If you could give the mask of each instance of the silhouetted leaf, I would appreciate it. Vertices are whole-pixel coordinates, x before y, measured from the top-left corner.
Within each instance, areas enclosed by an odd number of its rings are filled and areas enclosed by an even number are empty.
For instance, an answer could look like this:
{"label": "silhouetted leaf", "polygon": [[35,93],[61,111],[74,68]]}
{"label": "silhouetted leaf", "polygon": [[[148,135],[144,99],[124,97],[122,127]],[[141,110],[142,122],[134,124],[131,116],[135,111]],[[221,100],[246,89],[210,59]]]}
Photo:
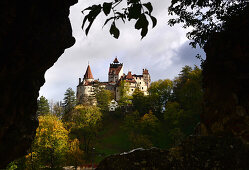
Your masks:
{"label": "silhouetted leaf", "polygon": [[83,20],[82,27],[83,30],[85,23],[88,18],[88,15],[86,15]]}
{"label": "silhouetted leaf", "polygon": [[129,5],[130,4],[134,4],[139,3],[139,0],[127,0],[127,4]]}
{"label": "silhouetted leaf", "polygon": [[92,8],[92,6],[91,6],[87,8],[83,9],[85,10],[80,11],[84,14],[84,11],[89,10],[93,9]]}
{"label": "silhouetted leaf", "polygon": [[144,14],[140,15],[140,16],[135,25],[136,30],[137,29],[140,29],[146,27],[148,27],[148,23],[149,24],[147,20],[145,15]]}
{"label": "silhouetted leaf", "polygon": [[86,36],[87,35],[95,19],[101,11],[101,6],[100,4],[98,5],[94,5],[90,8],[91,7],[84,9],[86,10],[90,10],[89,14],[85,16],[84,20],[83,21],[82,28],[84,28],[85,23],[87,19],[89,22],[89,24],[85,31]]}
{"label": "silhouetted leaf", "polygon": [[103,10],[106,16],[110,13],[112,5],[112,3],[108,3],[104,2],[103,5]]}
{"label": "silhouetted leaf", "polygon": [[132,6],[128,8],[128,16],[127,16],[129,20],[134,19],[138,19],[141,14],[141,12],[142,6],[139,4],[133,4]]}
{"label": "silhouetted leaf", "polygon": [[107,19],[106,20],[102,28],[112,19],[116,18],[115,17],[111,17]]}
{"label": "silhouetted leaf", "polygon": [[91,21],[85,31],[85,34],[88,35],[88,33],[92,24],[93,24],[93,20],[92,23]]}
{"label": "silhouetted leaf", "polygon": [[142,28],[141,34],[142,38],[140,39],[142,39],[146,36],[148,32],[148,28],[147,27],[143,27],[145,28]]}
{"label": "silhouetted leaf", "polygon": [[145,15],[143,14],[141,15],[140,16],[135,25],[135,28],[139,30],[139,29],[143,29],[141,31],[141,35],[143,39],[144,35],[145,37],[148,31],[148,27],[149,23]]}
{"label": "silhouetted leaf", "polygon": [[155,17],[151,16],[150,17],[152,21],[152,28],[154,28],[155,27],[157,23],[157,19]]}
{"label": "silhouetted leaf", "polygon": [[150,14],[153,10],[153,8],[150,2],[146,3],[142,5],[145,6],[148,10]]}
{"label": "silhouetted leaf", "polygon": [[110,34],[113,35],[114,38],[118,39],[118,38],[120,34],[119,29],[116,27],[115,22],[113,22],[110,29]]}

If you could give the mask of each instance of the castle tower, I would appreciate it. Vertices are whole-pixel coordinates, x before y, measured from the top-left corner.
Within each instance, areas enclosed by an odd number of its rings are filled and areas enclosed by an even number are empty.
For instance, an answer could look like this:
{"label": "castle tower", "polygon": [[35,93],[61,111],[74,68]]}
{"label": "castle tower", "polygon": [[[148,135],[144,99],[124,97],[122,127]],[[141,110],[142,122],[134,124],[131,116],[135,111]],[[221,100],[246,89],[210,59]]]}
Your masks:
{"label": "castle tower", "polygon": [[92,82],[94,80],[91,70],[89,63],[85,73],[83,81],[84,83],[87,82]]}
{"label": "castle tower", "polygon": [[93,92],[92,93],[92,88],[94,80],[91,70],[89,63],[85,73],[82,82],[80,77],[79,79],[79,83],[77,87],[77,91],[76,96],[78,103],[83,103],[87,97],[91,96]]}
{"label": "castle tower", "polygon": [[113,63],[110,64],[108,76],[108,82],[116,82],[120,79],[123,74],[123,64],[118,61],[117,57],[116,57],[113,62]]}
{"label": "castle tower", "polygon": [[143,69],[143,76],[146,86],[147,84],[147,90],[150,86],[150,81],[151,83],[150,75],[147,69]]}

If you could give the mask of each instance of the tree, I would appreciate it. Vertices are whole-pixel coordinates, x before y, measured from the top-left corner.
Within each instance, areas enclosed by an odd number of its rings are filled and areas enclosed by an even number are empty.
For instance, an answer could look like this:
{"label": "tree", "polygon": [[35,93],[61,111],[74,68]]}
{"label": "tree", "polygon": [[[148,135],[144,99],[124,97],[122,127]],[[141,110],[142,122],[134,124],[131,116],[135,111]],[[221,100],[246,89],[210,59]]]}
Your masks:
{"label": "tree", "polygon": [[63,102],[64,112],[63,118],[66,122],[68,120],[70,116],[69,113],[72,110],[76,103],[75,92],[71,89],[73,88],[68,88],[65,93],[64,96]]}
{"label": "tree", "polygon": [[108,105],[109,107],[109,104],[113,98],[113,92],[112,94],[110,90],[100,89],[100,90],[96,92],[97,105],[101,110],[102,111],[107,111],[109,110]]}
{"label": "tree", "polygon": [[139,88],[136,88],[133,93],[132,96],[132,102],[134,110],[137,110],[140,114],[140,116],[142,116],[147,112],[149,111],[149,100],[147,99],[150,99],[146,96],[144,94]]}
{"label": "tree", "polygon": [[174,129],[178,132],[180,132],[184,135],[189,135],[193,133],[196,125],[200,120],[200,115],[202,111],[203,90],[202,89],[202,71],[197,66],[193,69],[188,66],[184,66],[182,70],[178,77],[176,77],[173,83],[174,84],[173,89],[171,100],[166,103],[164,114],[164,118],[166,129],[166,133],[171,134],[170,132]]}
{"label": "tree", "polygon": [[147,113],[142,117],[141,118],[141,125],[142,133],[145,134],[152,136],[154,134],[158,131],[159,125],[159,121],[157,117],[151,112],[153,111],[149,111],[149,113]]}
{"label": "tree", "polygon": [[192,68],[188,66],[184,66],[186,67],[183,67],[181,72],[178,77],[174,80],[174,96],[176,101],[185,109],[191,109],[195,108],[200,110],[201,109],[196,106],[201,106],[202,98],[203,98],[202,79],[202,70],[196,66],[195,66],[193,70]]}
{"label": "tree", "polygon": [[124,80],[122,80],[118,89],[119,89],[120,98],[118,102],[120,106],[127,107],[127,106],[132,104],[131,100],[132,98],[132,96],[129,96],[128,93],[129,89],[128,82],[127,82]]}
{"label": "tree", "polygon": [[43,116],[39,116],[39,126],[36,131],[36,135],[34,141],[32,145],[32,151],[27,157],[28,160],[30,160],[29,157],[33,157],[34,161],[40,168],[45,166],[49,166],[50,168],[54,168],[59,167],[64,165],[65,159],[66,154],[68,149],[68,134],[69,132],[63,127],[63,123],[56,116],[49,114]]}
{"label": "tree", "polygon": [[73,165],[75,169],[76,170],[78,166],[83,164],[84,162],[83,158],[84,154],[84,152],[80,149],[79,145],[79,140],[77,139],[73,139],[69,144],[69,150],[67,154],[68,159],[67,160],[68,165]]}
{"label": "tree", "polygon": [[72,118],[70,122],[71,130],[70,135],[74,138],[78,138],[80,142],[80,144],[87,156],[91,150],[91,146],[92,146],[97,133],[100,129],[101,125],[102,115],[99,108],[95,106],[91,106],[77,105],[72,111]]}
{"label": "tree", "polygon": [[52,106],[53,114],[60,118],[62,117],[63,111],[62,103],[61,102],[57,102]]}
{"label": "tree", "polygon": [[191,45],[196,48],[197,43],[200,47],[204,46],[211,34],[215,32],[219,32],[224,29],[224,25],[229,21],[231,17],[237,15],[247,7],[249,2],[244,0],[186,0],[172,0],[169,9],[169,14],[178,16],[177,18],[169,20],[169,25],[173,25],[177,23],[184,23],[183,28],[191,27],[195,28],[192,31],[187,33],[187,37],[192,40]]}
{"label": "tree", "polygon": [[164,124],[167,124],[168,129],[173,129],[177,127],[178,129],[180,125],[180,119],[183,115],[184,110],[182,109],[181,108],[179,103],[175,102],[168,102],[166,105],[164,115],[164,119],[166,123]]}
{"label": "tree", "polygon": [[173,87],[173,83],[171,80],[167,79],[163,80],[159,80],[155,82],[152,82],[150,87],[149,90],[150,95],[149,98],[151,104],[151,108],[153,112],[154,113],[155,113],[158,118],[162,119],[163,115],[162,114],[166,104],[171,98]]}
{"label": "tree", "polygon": [[157,133],[159,127],[159,123],[160,123],[157,117],[150,111],[150,112],[145,114],[141,117],[140,118],[139,113],[140,112],[136,111],[126,115],[125,118],[123,127],[125,131],[129,134],[129,138],[134,147],[141,147],[148,148],[153,146],[152,140],[154,135]]}
{"label": "tree", "polygon": [[153,146],[152,142],[151,141],[148,136],[143,134],[142,132],[141,123],[141,119],[138,111],[137,111],[130,113],[126,115],[125,116],[123,128],[129,135],[129,139],[131,142],[133,147],[136,148],[141,147],[145,148],[149,148]]}
{"label": "tree", "polygon": [[43,96],[41,96],[37,101],[38,108],[37,113],[38,116],[48,114],[50,112],[49,103],[47,99]]}

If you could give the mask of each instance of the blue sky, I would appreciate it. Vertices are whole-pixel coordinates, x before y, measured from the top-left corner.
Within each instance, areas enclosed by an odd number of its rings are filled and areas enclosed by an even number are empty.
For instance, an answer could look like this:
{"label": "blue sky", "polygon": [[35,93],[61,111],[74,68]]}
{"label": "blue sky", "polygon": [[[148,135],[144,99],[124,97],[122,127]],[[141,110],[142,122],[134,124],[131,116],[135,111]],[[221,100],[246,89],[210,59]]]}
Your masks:
{"label": "blue sky", "polygon": [[75,91],[78,84],[78,78],[82,78],[89,62],[91,67],[92,72],[95,79],[100,79],[100,81],[107,81],[109,65],[114,59],[117,56],[120,62],[124,63],[124,73],[131,71],[136,74],[141,74],[143,68],[147,68],[153,81],[160,79],[172,79],[179,74],[182,67],[186,65],[194,66],[195,65],[200,65],[200,61],[194,57],[198,53],[200,53],[204,59],[206,54],[200,49],[194,49],[189,46],[189,41],[185,36],[188,30],[184,29],[179,25],[172,27],[168,26],[167,22],[170,17],[168,14],[167,9],[170,3],[170,0],[161,0],[153,1],[154,11],[152,14],[156,17],[158,21],[157,25],[154,29],[150,29],[146,37],[141,40],[140,31],[135,30],[133,22],[124,24],[120,22],[117,25],[121,32],[120,36],[118,40],[112,37],[109,33],[109,25],[105,26],[102,30],[102,26],[105,20],[105,16],[103,15],[99,16],[93,24],[88,36],[85,35],[81,28],[83,17],[81,10],[94,3],[103,2],[100,0],[82,0],[78,3],[70,8],[70,18],[73,31],[73,35],[76,39],[76,43],[73,47],[66,49],[64,53],[53,66],[46,72],[45,77],[46,81],[40,90],[40,96],[42,95],[51,101],[52,100],[55,102],[63,99],[65,91],[69,87],[73,88]]}

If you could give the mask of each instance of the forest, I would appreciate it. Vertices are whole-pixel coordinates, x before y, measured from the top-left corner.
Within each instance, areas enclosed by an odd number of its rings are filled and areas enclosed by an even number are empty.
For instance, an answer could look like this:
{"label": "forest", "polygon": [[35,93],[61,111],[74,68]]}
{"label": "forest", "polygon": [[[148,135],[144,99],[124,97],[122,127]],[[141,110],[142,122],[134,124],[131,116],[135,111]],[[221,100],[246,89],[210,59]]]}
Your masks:
{"label": "forest", "polygon": [[39,126],[36,131],[36,135],[28,154],[25,156],[9,164],[8,169],[48,169],[46,168],[58,169],[68,166],[75,167],[92,164],[97,165],[102,159],[111,154],[126,152],[135,148],[150,148],[155,147],[165,149],[178,145],[184,139],[188,136],[195,133],[196,126],[200,120],[200,115],[202,107],[203,90],[202,89],[202,70],[196,66],[193,68],[185,66],[174,80],[165,79],[152,82],[149,91],[149,95],[145,96],[137,87],[132,96],[128,96],[126,92],[127,89],[126,82],[122,82],[122,89],[121,98],[118,102],[119,106],[115,111],[109,111],[108,105],[113,98],[113,94],[109,91],[104,89],[98,89],[94,94],[97,101],[97,105],[85,105],[77,103],[74,92],[72,88],[68,88],[65,93],[63,102],[57,102],[49,101],[42,95],[38,100],[38,107],[37,114],[39,121]]}

